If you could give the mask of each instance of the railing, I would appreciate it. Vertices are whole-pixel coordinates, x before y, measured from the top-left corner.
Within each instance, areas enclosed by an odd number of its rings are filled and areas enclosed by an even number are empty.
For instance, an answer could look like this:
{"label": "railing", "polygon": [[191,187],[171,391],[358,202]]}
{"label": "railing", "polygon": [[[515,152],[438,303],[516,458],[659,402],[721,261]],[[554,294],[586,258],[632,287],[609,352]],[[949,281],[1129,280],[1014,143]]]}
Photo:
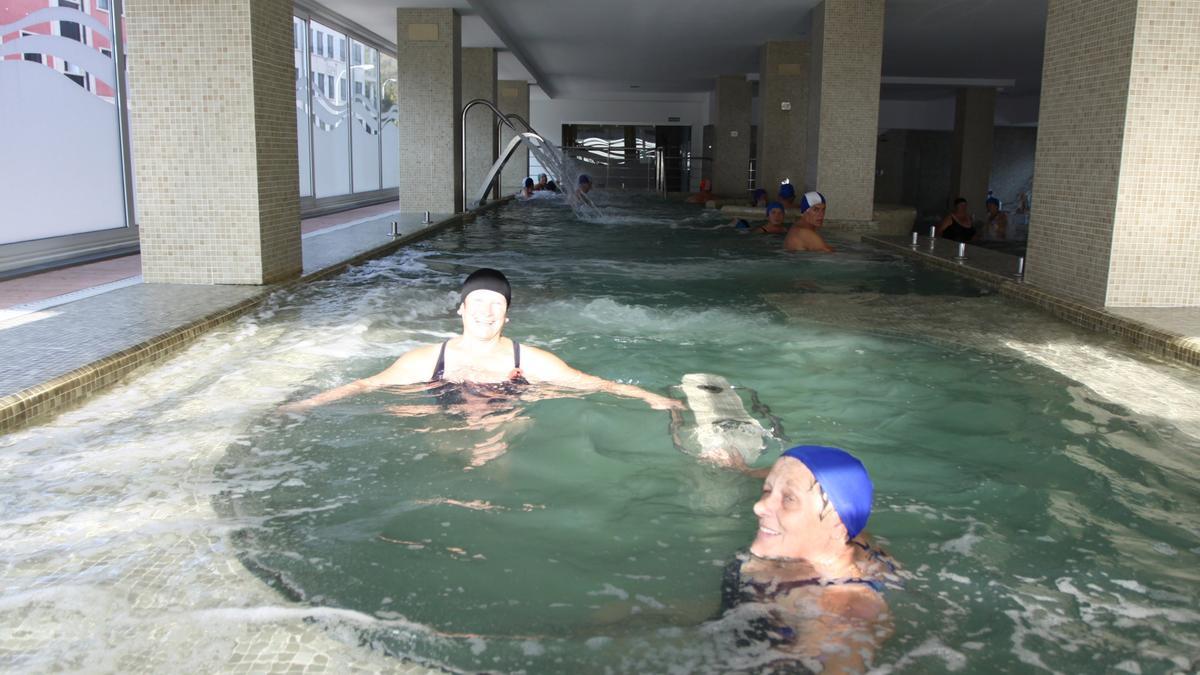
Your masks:
{"label": "railing", "polygon": [[[492,111],[497,120],[497,128],[501,125],[507,126],[516,133],[516,137],[500,159],[493,158],[494,166],[480,192],[481,199],[498,177],[499,170],[513,153],[520,139],[530,140],[531,151],[537,151],[545,141],[531,126],[528,121],[518,114],[514,113],[505,114],[497,106],[487,99],[473,99],[464,105],[461,114],[461,159],[460,172],[462,187],[462,209],[469,209],[467,174],[467,131],[466,118],[469,111],[476,105],[484,105]],[[550,167],[553,169],[561,171],[561,167]],[[540,161],[550,159],[539,156]]]}

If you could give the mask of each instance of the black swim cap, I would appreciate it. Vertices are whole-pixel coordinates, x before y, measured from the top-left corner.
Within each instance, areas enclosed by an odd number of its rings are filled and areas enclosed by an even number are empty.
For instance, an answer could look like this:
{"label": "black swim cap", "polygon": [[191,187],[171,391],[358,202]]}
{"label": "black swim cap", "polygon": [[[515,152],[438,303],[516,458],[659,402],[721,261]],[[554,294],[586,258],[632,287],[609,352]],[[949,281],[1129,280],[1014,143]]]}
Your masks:
{"label": "black swim cap", "polygon": [[505,275],[497,270],[489,268],[480,268],[469,275],[463,283],[461,290],[461,301],[465,301],[466,297],[472,292],[478,290],[489,290],[502,294],[506,301],[506,306],[510,306],[512,298],[510,285]]}

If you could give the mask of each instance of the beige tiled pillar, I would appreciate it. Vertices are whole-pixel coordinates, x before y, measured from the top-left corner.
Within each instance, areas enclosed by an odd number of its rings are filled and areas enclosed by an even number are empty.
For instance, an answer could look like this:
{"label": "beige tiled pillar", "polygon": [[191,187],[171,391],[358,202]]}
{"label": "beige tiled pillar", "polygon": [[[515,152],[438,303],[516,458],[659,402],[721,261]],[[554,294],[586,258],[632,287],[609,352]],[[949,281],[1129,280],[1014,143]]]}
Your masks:
{"label": "beige tiled pillar", "polygon": [[[496,119],[492,110],[482,104],[474,106],[467,115],[465,122],[466,193],[469,199],[474,199],[487,173],[496,159],[497,150]],[[462,106],[475,99],[483,99],[495,104],[497,92],[497,61],[495,48],[464,48],[461,55],[462,67]]]}
{"label": "beige tiled pillar", "polygon": [[302,267],[301,257],[291,1],[276,0],[218,0],[176,3],[147,0],[126,0],[131,130],[143,274],[147,282],[206,284],[264,284],[298,276]]}
{"label": "beige tiled pillar", "polygon": [[447,213],[461,211],[460,138],[461,19],[452,9],[396,9],[397,21],[399,162],[399,188],[400,210],[406,213],[422,212]]}
{"label": "beige tiled pillar", "polygon": [[800,41],[767,42],[760,49],[760,67],[759,98],[761,110],[761,121],[758,132],[757,172],[758,186],[768,190],[773,198],[780,183],[785,179],[798,186],[805,185],[805,161],[807,138],[809,55],[809,43]]}
{"label": "beige tiled pillar", "polygon": [[715,95],[717,115],[714,125],[712,175],[713,191],[719,195],[732,198],[747,197],[749,160],[750,156],[752,104],[751,85],[744,75],[725,75],[717,78]]}
{"label": "beige tiled pillar", "polygon": [[954,136],[953,161],[951,169],[951,187],[953,194],[947,196],[952,200],[958,197],[967,199],[974,213],[983,214],[989,183],[992,161],[995,107],[995,89],[988,87],[967,87],[959,90],[957,94]]}
{"label": "beige tiled pillar", "polygon": [[1200,193],[1200,52],[1196,41],[1200,31],[1200,3],[1163,0],[1106,0],[1096,3],[1049,1],[1026,280],[1039,287],[1095,306],[1200,306],[1200,223],[1195,216],[1196,195]]}
{"label": "beige tiled pillar", "polygon": [[883,36],[884,0],[826,0],[812,9],[812,46],[811,50],[806,185],[825,194],[829,201],[828,218],[836,220],[867,221],[872,219]]}
{"label": "beige tiled pillar", "polygon": [[[516,113],[528,122],[530,113],[529,83],[518,80],[500,80],[498,84],[498,105],[504,114]],[[501,173],[501,189],[503,194],[513,194],[522,188],[524,179],[529,176],[529,153],[526,145],[522,143],[505,165]],[[500,149],[501,153],[517,133],[506,126],[501,126],[499,134]]]}

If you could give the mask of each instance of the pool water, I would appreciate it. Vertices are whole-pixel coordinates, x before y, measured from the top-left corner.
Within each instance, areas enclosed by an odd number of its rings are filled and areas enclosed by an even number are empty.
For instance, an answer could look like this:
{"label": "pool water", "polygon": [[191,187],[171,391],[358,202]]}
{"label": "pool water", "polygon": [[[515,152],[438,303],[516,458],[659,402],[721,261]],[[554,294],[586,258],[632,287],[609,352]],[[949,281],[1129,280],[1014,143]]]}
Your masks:
{"label": "pool water", "polygon": [[[225,639],[257,621],[312,626],[355,658],[405,659],[465,671],[725,672],[756,669],[770,656],[760,647],[738,647],[717,612],[721,567],[753,538],[759,481],[702,463],[673,441],[670,417],[633,399],[542,391],[484,413],[439,406],[426,390],[383,391],[343,400],[303,415],[278,415],[275,406],[381,370],[407,349],[457,334],[457,285],[474,268],[491,265],[507,273],[515,289],[506,336],[552,351],[580,370],[678,397],[684,373],[720,374],[780,426],[758,466],[792,443],[844,446],[863,459],[876,481],[876,509],[867,530],[904,567],[905,589],[888,593],[896,631],[873,660],[880,672],[1001,671],[1193,671],[1199,658],[1200,424],[1197,372],[1157,363],[959,279],[845,240],[831,256],[782,253],[778,237],[739,234],[711,212],[643,197],[608,196],[605,217],[582,223],[554,201],[515,204],[339,277],[272,298],[263,309],[57,424],[4,440],[3,505],[14,579],[40,563],[41,600],[0,596],[0,623],[94,616],[71,601],[67,586],[95,595],[107,614],[146,616],[139,603],[124,604],[109,588],[137,566],[128,545],[157,527],[194,543],[161,573],[180,578],[189,590],[173,606]],[[67,510],[138,513],[134,525],[88,526],[81,544],[44,520]],[[219,517],[158,521],[154,505],[180,489]],[[253,602],[204,575],[233,563],[254,575]],[[75,557],[84,545],[107,552],[108,567],[68,569],[44,563],[52,552]],[[46,643],[16,665],[55,662],[55,646]],[[216,661],[181,637],[195,670]],[[113,640],[92,645],[99,653],[139,654]]]}

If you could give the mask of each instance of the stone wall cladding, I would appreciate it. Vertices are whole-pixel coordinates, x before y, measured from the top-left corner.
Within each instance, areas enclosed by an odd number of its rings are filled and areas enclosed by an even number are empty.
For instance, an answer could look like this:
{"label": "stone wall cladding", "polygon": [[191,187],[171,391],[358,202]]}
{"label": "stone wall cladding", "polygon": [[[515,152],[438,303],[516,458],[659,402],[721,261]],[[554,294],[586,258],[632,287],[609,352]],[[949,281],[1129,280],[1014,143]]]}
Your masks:
{"label": "stone wall cladding", "polygon": [[1051,0],[1048,9],[1031,221],[1027,257],[1026,281],[1050,292],[1096,306],[1105,305],[1119,180],[1137,0]]}
{"label": "stone wall cladding", "polygon": [[251,0],[251,38],[254,92],[254,117],[258,175],[259,232],[263,271],[261,283],[271,283],[298,276],[302,270],[297,143],[293,49],[293,8],[291,3],[278,0],[263,1]]}
{"label": "stone wall cladding", "polygon": [[868,221],[872,217],[883,34],[884,0],[828,0],[814,8],[813,65],[819,69],[820,95],[815,106],[818,115],[809,125],[819,125],[814,139],[809,138],[809,150],[816,152],[816,171],[807,172],[808,185],[822,192],[829,200],[829,218]]}
{"label": "stone wall cladding", "polygon": [[[497,151],[497,136],[495,132],[495,117],[492,111],[485,106],[477,105],[467,114],[465,131],[466,143],[465,151],[466,165],[466,192],[469,199],[474,197],[494,161]],[[495,104],[497,99],[497,65],[496,50],[492,48],[468,48],[462,50],[462,106],[475,99],[485,99]]]}
{"label": "stone wall cladding", "polygon": [[[778,185],[785,178],[797,186],[805,186],[808,111],[809,43],[801,41],[766,42],[760,49],[760,70],[759,93],[761,120],[758,131],[757,166],[758,186],[767,190],[774,199]],[[782,110],[781,104],[786,101],[792,106],[790,110]]]}
{"label": "stone wall cladding", "polygon": [[[457,212],[461,201],[461,179],[458,168],[460,160],[461,66],[461,19],[452,9],[397,9],[398,107],[400,212],[419,213],[427,210],[436,213]],[[430,26],[436,27],[436,37],[427,33]]]}
{"label": "stone wall cladding", "polygon": [[954,136],[954,160],[951,173],[951,193],[947,196],[951,203],[959,196],[967,199],[975,213],[983,215],[992,165],[996,89],[992,88],[968,87],[958,90],[956,98],[956,112]]}
{"label": "stone wall cladding", "polygon": [[1107,307],[1200,306],[1200,222],[1196,218],[1197,197],[1200,193],[1200,37],[1200,3],[1163,0],[1140,0],[1137,4],[1124,127],[1124,141],[1116,203],[1111,262],[1108,272]]}
{"label": "stone wall cladding", "polygon": [[[506,114],[516,113],[528,121],[530,117],[529,86],[528,82],[517,80],[501,80],[497,84],[498,107]],[[524,179],[529,176],[529,152],[527,146],[523,144],[517,148],[501,172],[501,194],[514,194],[522,189]],[[499,134],[499,149],[502,153],[516,133],[508,127],[501,127]]]}
{"label": "stone wall cladding", "polygon": [[743,75],[726,75],[717,78],[715,95],[717,99],[717,118],[714,125],[712,175],[713,191],[719,195],[740,199],[747,196],[751,133],[751,85]]}
{"label": "stone wall cladding", "polygon": [[261,284],[298,274],[301,268],[292,51],[291,5],[280,0],[218,0],[202,3],[167,3],[133,0],[126,2],[131,129],[143,271],[146,282],[206,284]]}

